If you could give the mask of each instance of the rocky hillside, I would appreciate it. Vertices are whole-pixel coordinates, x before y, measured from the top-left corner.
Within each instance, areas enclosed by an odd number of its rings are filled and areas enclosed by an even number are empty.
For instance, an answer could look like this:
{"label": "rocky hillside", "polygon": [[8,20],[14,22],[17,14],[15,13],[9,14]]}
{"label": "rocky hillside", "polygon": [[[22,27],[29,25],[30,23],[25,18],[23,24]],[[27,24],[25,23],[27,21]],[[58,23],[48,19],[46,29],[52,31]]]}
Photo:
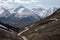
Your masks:
{"label": "rocky hillside", "polygon": [[20,36],[24,39],[25,38],[27,40],[60,40],[60,9],[59,9],[56,11],[51,15],[47,17],[46,18],[39,21],[35,23],[34,23],[27,27],[26,25],[24,32],[22,30],[23,33],[20,32]]}

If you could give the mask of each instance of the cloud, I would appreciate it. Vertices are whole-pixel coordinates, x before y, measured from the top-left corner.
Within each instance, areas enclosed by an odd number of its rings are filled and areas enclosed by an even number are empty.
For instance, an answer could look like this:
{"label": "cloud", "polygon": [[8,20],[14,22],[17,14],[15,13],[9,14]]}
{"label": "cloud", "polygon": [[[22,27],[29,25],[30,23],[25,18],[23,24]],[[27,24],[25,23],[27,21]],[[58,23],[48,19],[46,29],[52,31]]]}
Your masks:
{"label": "cloud", "polygon": [[13,2],[18,3],[33,3],[31,1],[27,1],[21,0],[16,0]]}
{"label": "cloud", "polygon": [[11,2],[18,3],[29,3],[36,2],[40,2],[40,0],[6,0],[6,2],[8,2],[13,3]]}
{"label": "cloud", "polygon": [[15,3],[28,3],[37,2],[41,2],[38,0],[0,0],[0,2],[4,2]]}
{"label": "cloud", "polygon": [[10,9],[10,8],[14,7],[14,5],[9,3],[6,1],[0,1],[0,7],[5,7]]}
{"label": "cloud", "polygon": [[6,2],[13,3],[31,3],[31,1],[21,0],[9,0]]}
{"label": "cloud", "polygon": [[38,0],[0,0],[0,7],[12,8],[17,6],[15,5],[20,5],[27,4],[31,4],[32,5],[37,3],[41,1]]}
{"label": "cloud", "polygon": [[39,2],[39,0],[28,0],[30,1],[22,0],[16,0],[13,2],[20,3],[30,3],[35,2]]}
{"label": "cloud", "polygon": [[30,0],[33,2],[40,2],[40,0]]}

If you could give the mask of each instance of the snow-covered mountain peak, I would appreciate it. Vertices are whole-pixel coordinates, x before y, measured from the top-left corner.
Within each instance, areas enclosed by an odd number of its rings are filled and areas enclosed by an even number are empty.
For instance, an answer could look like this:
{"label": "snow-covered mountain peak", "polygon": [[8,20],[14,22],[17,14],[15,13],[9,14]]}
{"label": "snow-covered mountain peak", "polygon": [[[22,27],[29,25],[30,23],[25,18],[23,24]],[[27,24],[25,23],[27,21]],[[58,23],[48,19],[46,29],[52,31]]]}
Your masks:
{"label": "snow-covered mountain peak", "polygon": [[10,12],[6,9],[2,7],[0,9],[0,17],[5,17],[9,16]]}
{"label": "snow-covered mountain peak", "polygon": [[48,16],[53,14],[58,8],[54,7],[51,8],[47,10],[42,11],[39,15],[41,18],[46,18]]}
{"label": "snow-covered mountain peak", "polygon": [[26,7],[20,6],[18,7],[13,11],[15,12],[19,11],[21,9]]}
{"label": "snow-covered mountain peak", "polygon": [[3,9],[0,9],[0,14],[1,14],[5,11]]}
{"label": "snow-covered mountain peak", "polygon": [[22,6],[19,7],[14,10],[15,14],[14,17],[19,17],[17,18],[26,17],[34,14],[33,13],[30,9],[29,9]]}
{"label": "snow-covered mountain peak", "polygon": [[25,9],[23,8],[22,8],[18,10],[18,13],[20,13]]}
{"label": "snow-covered mountain peak", "polygon": [[48,10],[48,11],[52,13],[56,11],[58,8],[57,7],[53,7]]}
{"label": "snow-covered mountain peak", "polygon": [[1,15],[4,11],[4,8],[0,7],[0,13]]}

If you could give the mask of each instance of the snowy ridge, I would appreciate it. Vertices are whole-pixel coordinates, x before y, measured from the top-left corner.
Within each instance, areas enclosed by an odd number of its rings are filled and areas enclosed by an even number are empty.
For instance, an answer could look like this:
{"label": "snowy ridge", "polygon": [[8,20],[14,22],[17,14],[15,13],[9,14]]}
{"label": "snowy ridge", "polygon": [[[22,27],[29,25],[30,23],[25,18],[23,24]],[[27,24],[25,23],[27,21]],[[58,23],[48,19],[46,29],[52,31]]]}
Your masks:
{"label": "snowy ridge", "polygon": [[10,12],[6,9],[2,7],[0,9],[0,17],[6,17],[7,18],[10,14]]}
{"label": "snowy ridge", "polygon": [[47,10],[45,10],[38,15],[42,18],[46,18],[48,16],[53,14],[58,8],[54,7],[52,8],[51,8]]}
{"label": "snowy ridge", "polygon": [[[19,7],[13,10],[7,10],[8,9],[2,8],[0,9],[1,12],[0,14],[0,18],[3,21],[7,22],[8,23],[12,24],[12,23],[16,25],[17,24],[21,25],[22,27],[24,23],[24,26],[34,22],[33,23],[40,20],[41,18],[45,18],[55,12],[58,8],[56,8],[54,7],[49,9],[49,10],[46,10],[41,8],[40,9],[35,9],[34,11],[33,9],[26,8],[22,6],[19,6]],[[38,11],[36,12],[36,11]],[[32,11],[33,10],[33,11]],[[2,18],[3,17],[3,18]]]}

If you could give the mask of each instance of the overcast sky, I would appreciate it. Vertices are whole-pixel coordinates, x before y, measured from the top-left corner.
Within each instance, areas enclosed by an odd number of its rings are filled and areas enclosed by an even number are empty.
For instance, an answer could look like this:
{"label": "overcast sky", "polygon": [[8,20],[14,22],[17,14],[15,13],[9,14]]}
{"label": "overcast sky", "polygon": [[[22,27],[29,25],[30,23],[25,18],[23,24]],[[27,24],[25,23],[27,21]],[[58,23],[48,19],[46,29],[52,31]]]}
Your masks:
{"label": "overcast sky", "polygon": [[29,8],[40,8],[38,7],[42,8],[49,9],[47,8],[56,7],[60,7],[60,0],[0,0],[0,7],[9,8],[7,9],[15,8],[22,5],[23,6]]}

